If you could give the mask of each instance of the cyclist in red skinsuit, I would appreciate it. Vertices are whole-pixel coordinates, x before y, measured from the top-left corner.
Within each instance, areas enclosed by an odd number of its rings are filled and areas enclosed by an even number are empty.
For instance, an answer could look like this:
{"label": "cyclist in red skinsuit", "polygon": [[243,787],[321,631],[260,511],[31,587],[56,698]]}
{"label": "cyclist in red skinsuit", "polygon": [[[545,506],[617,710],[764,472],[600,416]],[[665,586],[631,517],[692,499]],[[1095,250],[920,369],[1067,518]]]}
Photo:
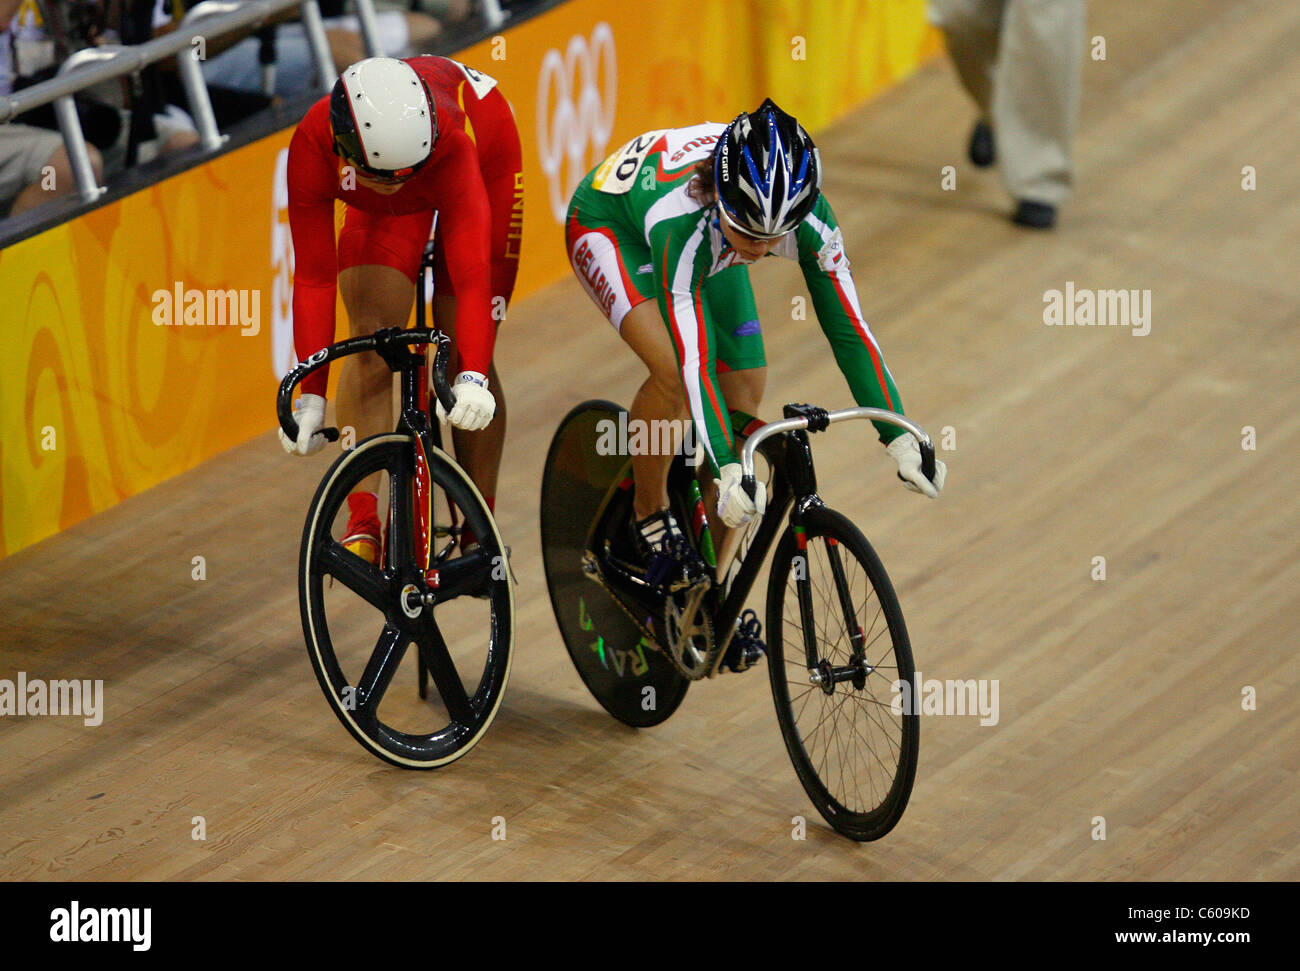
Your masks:
{"label": "cyclist in red skinsuit", "polygon": [[[291,140],[288,163],[289,216],[295,254],[293,309],[295,350],[302,360],[334,339],[336,286],[341,290],[354,337],[387,326],[405,326],[409,318],[420,258],[437,213],[434,321],[454,338],[457,406],[450,414],[457,457],[492,507],[505,430],[505,407],[500,382],[491,362],[497,327],[514,288],[522,229],[522,169],[520,141],[510,108],[493,79],[442,56],[420,56],[404,60],[423,84],[437,116],[427,160],[385,178],[338,152],[329,96],[310,108]],[[339,385],[340,422],[352,424],[358,438],[391,430],[390,371],[375,355],[348,358]],[[380,536],[373,492],[359,491],[349,498],[352,514],[344,545],[373,562],[377,560]],[[302,383],[303,409],[309,399],[320,411],[319,421],[307,413],[298,442],[285,442],[286,449],[302,455],[320,448],[327,372],[323,368]],[[370,59],[346,70],[338,86],[368,64],[397,68],[391,59]],[[336,246],[336,200],[347,204]]]}

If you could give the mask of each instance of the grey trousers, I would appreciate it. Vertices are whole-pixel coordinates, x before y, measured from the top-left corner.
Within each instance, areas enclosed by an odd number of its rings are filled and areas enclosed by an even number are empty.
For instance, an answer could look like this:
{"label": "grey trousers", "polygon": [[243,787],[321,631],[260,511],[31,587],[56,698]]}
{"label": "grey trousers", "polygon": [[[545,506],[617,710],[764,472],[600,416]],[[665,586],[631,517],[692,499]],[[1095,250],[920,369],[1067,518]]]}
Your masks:
{"label": "grey trousers", "polygon": [[994,131],[999,165],[1006,188],[1013,198],[1059,205],[1068,197],[1073,183],[1073,138],[1077,124],[1085,43],[1085,0],[929,0],[929,19],[944,32],[948,52],[961,81]]}

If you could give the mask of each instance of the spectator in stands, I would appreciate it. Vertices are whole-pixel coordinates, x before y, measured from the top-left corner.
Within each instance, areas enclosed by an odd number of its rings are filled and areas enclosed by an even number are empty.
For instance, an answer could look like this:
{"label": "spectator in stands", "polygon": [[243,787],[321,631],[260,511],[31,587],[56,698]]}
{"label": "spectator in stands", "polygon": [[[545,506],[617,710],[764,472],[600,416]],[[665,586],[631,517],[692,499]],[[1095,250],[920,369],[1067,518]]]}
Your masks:
{"label": "spectator in stands", "polygon": [[962,83],[977,105],[981,115],[970,138],[969,155],[976,167],[987,167],[1000,158],[1003,183],[1018,205],[1011,220],[1026,227],[1050,229],[1073,184],[1072,142],[1079,112],[1081,72],[1085,39],[1085,0],[930,0],[930,20],[944,31],[948,52]]}
{"label": "spectator in stands", "polygon": [[[76,187],[69,160],[59,133],[46,128],[17,123],[0,124],[0,211],[14,216],[50,200],[74,192]],[[19,19],[18,12],[24,0],[0,0],[0,95],[8,95],[13,91],[15,50],[31,42],[40,42],[39,34],[32,36],[34,25],[29,19]],[[90,145],[91,160],[97,179],[102,178],[103,164],[99,151]]]}
{"label": "spectator in stands", "polygon": [[[15,11],[3,19],[14,42],[6,47],[10,58],[10,84],[15,90],[56,77],[59,65],[72,53],[104,43],[137,43],[148,38],[153,6],[163,0],[115,0],[107,5],[89,0],[4,0],[5,8]],[[112,81],[89,88],[75,97],[86,140],[103,154],[101,166],[110,174],[156,156],[181,150],[199,143],[194,124],[185,112],[152,96],[153,68],[146,68],[129,99],[124,93],[125,81]],[[58,132],[58,125],[52,105],[45,105],[21,116],[20,122]],[[131,30],[131,14],[138,12],[145,26],[143,33]],[[130,107],[134,128],[129,133],[123,121]]]}
{"label": "spectator in stands", "polygon": [[[299,21],[278,24],[274,34],[275,72],[275,94],[282,97],[301,95],[313,89],[318,79],[304,27]],[[407,9],[389,8],[377,2],[376,20],[380,41],[386,55],[393,56],[430,51],[443,29],[443,23],[428,14]],[[206,59],[202,65],[205,81],[232,89],[253,92],[262,91],[261,39],[250,37]],[[343,0],[325,0],[321,3],[326,36],[334,66],[330,73],[335,74],[367,56],[357,16],[342,16]],[[461,20],[468,15],[471,0],[438,0],[436,7],[446,22]]]}

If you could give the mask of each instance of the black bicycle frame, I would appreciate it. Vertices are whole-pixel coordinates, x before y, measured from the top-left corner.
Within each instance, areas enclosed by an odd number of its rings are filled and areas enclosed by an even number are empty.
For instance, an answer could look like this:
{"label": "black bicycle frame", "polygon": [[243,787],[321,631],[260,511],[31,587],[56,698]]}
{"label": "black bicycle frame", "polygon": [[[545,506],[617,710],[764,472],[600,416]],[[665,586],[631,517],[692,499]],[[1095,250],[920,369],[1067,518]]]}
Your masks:
{"label": "black bicycle frame", "polygon": [[725,599],[714,612],[714,629],[721,633],[725,643],[730,638],[757,576],[783,528],[788,524],[800,528],[808,509],[825,505],[816,492],[816,478],[810,443],[806,431],[794,431],[780,435],[760,444],[759,449],[773,468],[772,493],[768,498],[766,511],[744,556],[738,573]]}
{"label": "black bicycle frame", "polygon": [[[372,351],[379,353],[393,371],[402,373],[400,430],[404,425],[413,433],[420,434],[419,428],[431,429],[426,415],[422,423],[414,416],[420,412],[417,376],[424,359],[423,354],[413,354],[405,348],[411,345],[437,344],[432,370],[432,381],[437,398],[448,413],[454,406],[454,398],[446,375],[451,339],[436,328],[426,328],[426,275],[434,264],[434,244],[432,240],[425,245],[417,278],[416,325],[414,329],[384,328],[369,335],[350,339],[324,347],[290,370],[281,383],[277,399],[277,413],[281,427],[292,442],[297,440],[298,427],[292,413],[292,392],[308,375],[334,361],[350,355]],[[328,442],[336,441],[340,434],[336,428],[325,428],[320,432]]]}

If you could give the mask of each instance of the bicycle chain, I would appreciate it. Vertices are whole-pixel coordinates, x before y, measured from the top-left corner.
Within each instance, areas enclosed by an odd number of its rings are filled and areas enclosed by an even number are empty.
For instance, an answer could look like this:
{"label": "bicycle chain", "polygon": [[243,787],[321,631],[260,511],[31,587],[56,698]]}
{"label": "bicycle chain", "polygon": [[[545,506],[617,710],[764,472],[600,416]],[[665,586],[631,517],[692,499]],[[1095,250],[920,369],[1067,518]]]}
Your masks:
{"label": "bicycle chain", "polygon": [[[711,617],[697,603],[696,610],[702,618],[706,640],[709,646],[704,655],[704,660],[697,671],[686,668],[678,658],[676,651],[660,644],[658,633],[643,623],[609,584],[592,561],[585,561],[591,563],[592,569],[584,569],[584,573],[604,590],[646,639],[654,650],[667,658],[677,672],[689,680],[702,680],[708,677],[717,666],[719,657],[730,641],[730,636],[719,642],[715,637]],[[672,608],[672,598],[666,601],[665,612]],[[707,589],[700,592],[701,599],[707,593]]]}
{"label": "bicycle chain", "polygon": [[[657,640],[657,635],[638,618],[607,582],[593,560],[587,560],[588,554],[584,558],[584,574],[600,586],[620,608],[649,642],[653,649],[661,653],[665,653]],[[592,569],[586,569],[589,562]]]}

